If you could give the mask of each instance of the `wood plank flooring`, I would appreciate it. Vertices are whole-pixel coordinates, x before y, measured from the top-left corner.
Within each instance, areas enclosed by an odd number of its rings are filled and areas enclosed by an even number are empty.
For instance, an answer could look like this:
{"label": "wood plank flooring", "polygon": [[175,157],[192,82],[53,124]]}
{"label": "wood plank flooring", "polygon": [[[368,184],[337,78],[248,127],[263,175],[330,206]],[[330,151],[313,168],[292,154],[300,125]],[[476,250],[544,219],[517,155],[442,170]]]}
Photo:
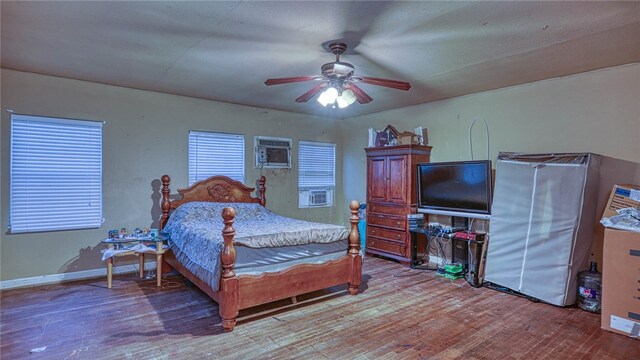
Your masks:
{"label": "wood plank flooring", "polygon": [[[560,308],[501,293],[485,288],[473,288],[461,280],[453,282],[428,271],[412,270],[390,261],[367,257],[364,266],[363,283],[357,296],[348,295],[345,286],[298,297],[298,304],[279,310],[275,306],[291,305],[289,300],[240,312],[243,317],[232,333],[223,333],[217,305],[198,289],[185,284],[176,276],[164,277],[162,288],[155,288],[155,280],[138,279],[134,274],[115,276],[112,290],[106,288],[106,278],[25,289],[4,291],[1,295],[0,358],[5,359],[297,359],[630,359],[640,359],[640,341],[600,330],[600,316],[574,308]],[[30,350],[47,346],[44,351],[30,354]]]}

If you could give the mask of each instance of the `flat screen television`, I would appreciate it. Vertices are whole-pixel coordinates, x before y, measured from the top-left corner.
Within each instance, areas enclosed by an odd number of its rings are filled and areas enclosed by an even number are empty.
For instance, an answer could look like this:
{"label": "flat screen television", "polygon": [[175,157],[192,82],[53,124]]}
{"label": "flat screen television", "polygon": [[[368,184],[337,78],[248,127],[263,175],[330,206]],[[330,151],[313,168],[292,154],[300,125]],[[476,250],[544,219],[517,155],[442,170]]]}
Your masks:
{"label": "flat screen television", "polygon": [[418,204],[419,212],[463,217],[489,219],[491,211],[491,160],[473,161],[430,163],[418,164]]}

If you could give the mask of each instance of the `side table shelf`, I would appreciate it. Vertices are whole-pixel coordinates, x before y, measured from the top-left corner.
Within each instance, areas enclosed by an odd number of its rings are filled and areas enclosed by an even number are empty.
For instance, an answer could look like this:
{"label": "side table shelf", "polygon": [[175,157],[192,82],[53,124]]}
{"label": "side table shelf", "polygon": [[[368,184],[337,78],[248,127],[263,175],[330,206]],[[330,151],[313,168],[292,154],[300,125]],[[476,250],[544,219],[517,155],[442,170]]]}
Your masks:
{"label": "side table shelf", "polygon": [[139,277],[144,278],[144,254],[147,253],[156,255],[157,268],[156,271],[156,284],[159,288],[161,285],[161,280],[163,256],[166,251],[163,246],[164,240],[162,237],[152,238],[140,238],[130,237],[132,238],[114,239],[105,239],[100,242],[107,244],[109,248],[106,250],[117,248],[124,244],[139,243],[137,244],[150,243],[155,243],[155,250],[151,249],[144,251],[138,251],[134,248],[128,251],[119,252],[106,259],[107,265],[107,286],[110,290],[112,287],[112,283],[114,260],[113,262],[114,257],[137,255],[139,260]]}

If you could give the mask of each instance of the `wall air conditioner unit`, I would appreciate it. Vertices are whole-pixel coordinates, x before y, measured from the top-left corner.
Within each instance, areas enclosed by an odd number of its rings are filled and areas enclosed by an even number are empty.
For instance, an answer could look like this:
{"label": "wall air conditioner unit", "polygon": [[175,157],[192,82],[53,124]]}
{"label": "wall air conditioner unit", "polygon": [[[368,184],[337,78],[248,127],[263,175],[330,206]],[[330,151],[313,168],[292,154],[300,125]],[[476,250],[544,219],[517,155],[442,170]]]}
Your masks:
{"label": "wall air conditioner unit", "polygon": [[311,190],[313,191],[309,191],[309,206],[324,206],[328,205],[329,199],[329,195],[328,190]]}
{"label": "wall air conditioner unit", "polygon": [[313,190],[307,189],[305,190],[299,190],[299,208],[328,207],[333,206],[334,198],[334,189],[319,189]]}
{"label": "wall air conditioner unit", "polygon": [[255,139],[255,148],[256,168],[291,168],[291,139],[287,138],[280,138],[256,136]]}

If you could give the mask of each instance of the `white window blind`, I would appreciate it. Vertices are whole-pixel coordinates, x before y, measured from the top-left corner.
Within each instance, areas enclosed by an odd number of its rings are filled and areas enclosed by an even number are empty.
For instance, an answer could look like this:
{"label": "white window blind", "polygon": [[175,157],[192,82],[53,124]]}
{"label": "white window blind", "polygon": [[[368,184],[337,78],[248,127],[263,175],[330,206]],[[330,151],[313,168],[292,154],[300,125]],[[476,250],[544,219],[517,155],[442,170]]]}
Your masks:
{"label": "white window blind", "polygon": [[334,189],[335,185],[335,153],[336,145],[327,143],[300,141],[299,146],[299,175],[298,184],[299,190],[320,189]]}
{"label": "white window blind", "polygon": [[10,194],[10,228],[12,233],[62,230],[100,227],[103,218],[102,213],[102,122],[65,119],[11,114]]}
{"label": "white window blind", "polygon": [[244,170],[245,166],[244,157],[244,135],[207,132],[189,131],[189,185],[214,175],[224,175],[244,183]]}

